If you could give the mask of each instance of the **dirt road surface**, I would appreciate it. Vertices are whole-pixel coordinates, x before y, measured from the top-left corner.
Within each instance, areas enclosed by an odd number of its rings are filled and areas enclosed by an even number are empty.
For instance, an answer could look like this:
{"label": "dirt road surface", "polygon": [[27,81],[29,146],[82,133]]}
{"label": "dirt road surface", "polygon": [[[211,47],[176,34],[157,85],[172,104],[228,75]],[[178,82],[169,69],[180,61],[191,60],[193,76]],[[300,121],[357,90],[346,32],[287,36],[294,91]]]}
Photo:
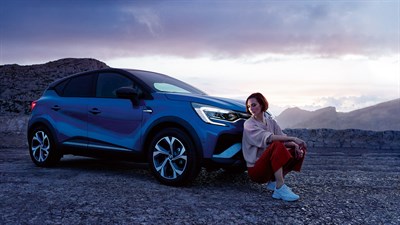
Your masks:
{"label": "dirt road surface", "polygon": [[292,173],[287,176],[286,183],[302,198],[298,201],[291,203],[273,199],[272,192],[267,190],[261,185],[253,183],[249,180],[246,173],[238,174],[229,174],[223,171],[207,172],[203,170],[197,180],[190,186],[182,188],[171,187],[159,184],[150,174],[146,165],[69,156],[64,157],[56,168],[38,168],[30,161],[27,148],[2,148],[0,152],[0,224],[170,224],[400,224],[400,150],[330,149],[310,149],[301,173]]}

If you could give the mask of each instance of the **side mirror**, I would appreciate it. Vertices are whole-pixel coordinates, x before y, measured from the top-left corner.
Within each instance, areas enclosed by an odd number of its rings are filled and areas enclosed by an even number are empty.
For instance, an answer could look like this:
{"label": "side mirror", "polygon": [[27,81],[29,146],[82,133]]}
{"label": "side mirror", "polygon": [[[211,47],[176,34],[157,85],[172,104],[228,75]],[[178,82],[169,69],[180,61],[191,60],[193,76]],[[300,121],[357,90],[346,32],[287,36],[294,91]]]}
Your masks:
{"label": "side mirror", "polygon": [[131,87],[121,87],[116,90],[116,94],[118,98],[129,99],[133,102],[132,103],[134,106],[139,104],[139,92],[135,89]]}
{"label": "side mirror", "polygon": [[120,98],[129,99],[134,98],[138,96],[138,92],[134,89],[130,87],[121,87],[116,90],[116,94],[118,98]]}

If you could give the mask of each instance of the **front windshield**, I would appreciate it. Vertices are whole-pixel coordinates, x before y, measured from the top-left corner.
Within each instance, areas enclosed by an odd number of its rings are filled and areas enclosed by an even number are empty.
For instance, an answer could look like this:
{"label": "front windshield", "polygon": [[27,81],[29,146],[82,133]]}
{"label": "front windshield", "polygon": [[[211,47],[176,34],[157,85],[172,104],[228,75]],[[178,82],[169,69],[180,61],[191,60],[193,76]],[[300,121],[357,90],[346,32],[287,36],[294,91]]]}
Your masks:
{"label": "front windshield", "polygon": [[184,82],[166,75],[156,73],[152,72],[146,71],[131,70],[130,72],[135,75],[144,82],[154,91],[158,92],[177,93],[188,93],[195,94],[206,95],[206,93]]}

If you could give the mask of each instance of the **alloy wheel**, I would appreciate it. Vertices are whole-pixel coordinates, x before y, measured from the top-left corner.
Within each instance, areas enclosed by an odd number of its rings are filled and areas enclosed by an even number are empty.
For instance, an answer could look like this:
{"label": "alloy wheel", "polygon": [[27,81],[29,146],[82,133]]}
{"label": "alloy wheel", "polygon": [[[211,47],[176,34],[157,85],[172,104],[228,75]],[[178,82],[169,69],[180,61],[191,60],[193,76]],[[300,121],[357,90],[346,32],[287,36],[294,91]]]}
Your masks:
{"label": "alloy wheel", "polygon": [[155,148],[153,152],[153,162],[155,170],[160,174],[160,176],[166,179],[175,179],[179,176],[184,172],[187,165],[187,152],[185,147],[179,139],[172,137],[167,136],[162,138],[156,143]]}
{"label": "alloy wheel", "polygon": [[51,147],[50,141],[49,138],[46,133],[42,131],[37,131],[39,132],[36,132],[32,139],[31,147],[32,155],[36,161],[41,162],[45,162],[49,155],[49,151]]}

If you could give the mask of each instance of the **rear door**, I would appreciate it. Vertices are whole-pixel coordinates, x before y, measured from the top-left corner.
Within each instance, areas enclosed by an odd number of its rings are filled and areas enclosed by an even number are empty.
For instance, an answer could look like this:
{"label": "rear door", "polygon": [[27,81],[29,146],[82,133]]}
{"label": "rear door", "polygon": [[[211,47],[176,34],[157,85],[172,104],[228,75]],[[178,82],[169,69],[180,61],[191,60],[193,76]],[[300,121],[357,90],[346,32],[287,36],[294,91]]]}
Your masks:
{"label": "rear door", "polygon": [[58,140],[66,146],[72,147],[87,148],[87,105],[94,96],[94,82],[97,74],[86,74],[84,75],[76,76],[66,80],[57,85],[54,89],[60,97],[54,98],[55,100],[51,102],[50,109],[51,107],[51,117],[58,132]]}

